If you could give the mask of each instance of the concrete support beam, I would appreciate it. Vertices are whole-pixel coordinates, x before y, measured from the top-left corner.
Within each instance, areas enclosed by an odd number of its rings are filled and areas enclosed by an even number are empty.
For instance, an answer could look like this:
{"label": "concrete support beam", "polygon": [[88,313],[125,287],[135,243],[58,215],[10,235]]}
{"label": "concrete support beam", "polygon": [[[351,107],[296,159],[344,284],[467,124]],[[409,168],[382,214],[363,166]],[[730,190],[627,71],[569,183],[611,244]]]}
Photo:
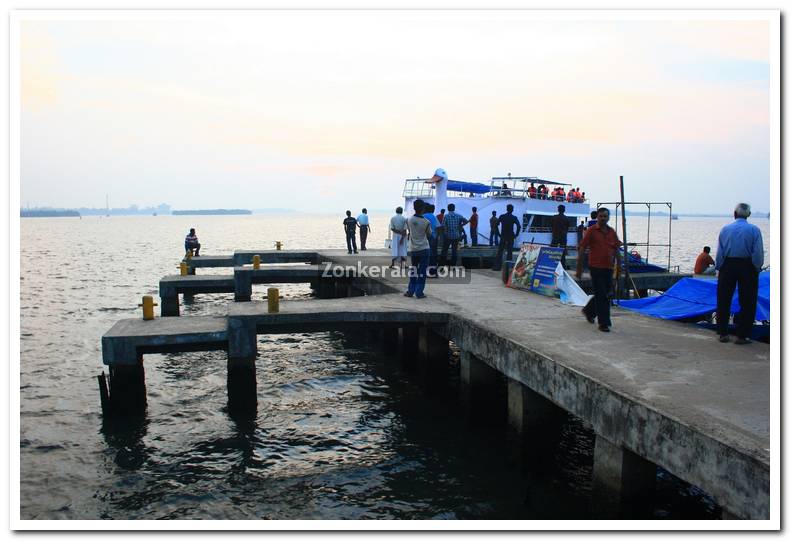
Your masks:
{"label": "concrete support beam", "polygon": [[656,479],[656,465],[597,434],[594,452],[594,459],[592,493],[592,512],[594,517],[604,519],[643,518],[650,516]]}
{"label": "concrete support beam", "polygon": [[497,371],[467,351],[462,350],[460,361],[460,398],[462,409],[469,418],[474,419],[483,418],[496,402],[496,388],[498,380]]}
{"label": "concrete support beam", "polygon": [[507,384],[507,399],[509,438],[515,446],[517,459],[527,459],[532,462],[537,460],[543,462],[553,457],[563,423],[568,415],[564,410],[520,382],[509,378]]}
{"label": "concrete support beam", "polygon": [[410,367],[415,367],[418,354],[418,345],[419,340],[418,327],[411,325],[398,328],[398,354],[405,366]]}
{"label": "concrete support beam", "polygon": [[229,318],[228,323],[228,352],[227,375],[228,407],[231,414],[254,414],[257,408],[257,390],[255,361],[257,353],[257,336],[254,322],[245,319]]}
{"label": "concrete support beam", "polygon": [[251,300],[252,292],[252,277],[250,273],[238,272],[234,272],[234,300],[237,302],[248,302]]}
{"label": "concrete support beam", "polygon": [[174,288],[164,288],[160,287],[160,311],[161,317],[177,317],[180,315],[178,294]]}
{"label": "concrete support beam", "polygon": [[110,365],[110,376],[109,380],[110,401],[113,415],[128,416],[139,416],[144,414],[146,409],[146,398],[145,373],[141,355],[135,365]]}
{"label": "concrete support beam", "polygon": [[421,326],[418,330],[418,366],[422,377],[429,387],[444,385],[447,379],[448,365],[449,344],[448,339],[442,336],[427,326]]}

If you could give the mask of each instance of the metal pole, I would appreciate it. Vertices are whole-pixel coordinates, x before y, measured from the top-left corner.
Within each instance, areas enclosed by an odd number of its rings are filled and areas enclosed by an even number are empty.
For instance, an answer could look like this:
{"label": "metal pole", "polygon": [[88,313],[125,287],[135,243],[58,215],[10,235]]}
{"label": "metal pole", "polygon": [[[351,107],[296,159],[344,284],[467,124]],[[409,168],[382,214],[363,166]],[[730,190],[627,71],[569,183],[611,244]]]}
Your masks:
{"label": "metal pole", "polygon": [[649,262],[650,246],[650,235],[651,213],[651,204],[647,202],[648,212],[647,234],[646,247],[645,262],[647,263]]}
{"label": "metal pole", "polygon": [[622,212],[622,230],[623,239],[622,239],[624,251],[623,260],[624,265],[623,280],[623,287],[621,291],[621,297],[628,292],[629,274],[628,258],[627,239],[626,225],[625,202],[623,176],[621,174],[620,179],[620,189]]}
{"label": "metal pole", "polygon": [[670,271],[671,265],[671,258],[672,236],[672,215],[673,217],[672,208],[672,202],[668,203],[669,209],[669,225],[668,234],[669,232],[668,241],[668,272]]}

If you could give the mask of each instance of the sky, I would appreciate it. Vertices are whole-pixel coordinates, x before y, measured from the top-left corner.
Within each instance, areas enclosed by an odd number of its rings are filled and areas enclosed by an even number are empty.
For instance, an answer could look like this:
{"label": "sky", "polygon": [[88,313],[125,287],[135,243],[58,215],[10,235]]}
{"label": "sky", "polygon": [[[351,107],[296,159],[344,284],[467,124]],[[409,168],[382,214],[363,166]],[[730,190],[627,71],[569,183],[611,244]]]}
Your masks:
{"label": "sky", "polygon": [[770,210],[769,22],[740,20],[547,20],[524,11],[260,11],[193,16],[188,12],[114,21],[112,12],[97,20],[24,20],[20,26],[21,198],[22,206],[104,207],[106,194],[112,207],[167,203],[176,209],[285,207],[305,211],[341,212],[348,208],[391,209],[402,202],[403,179],[431,176],[436,167],[446,168],[451,179],[488,182],[493,176],[538,176],[578,185],[593,202],[618,199],[618,177],[623,174],[627,200],[672,201],[675,212],[728,214],[739,200],[752,204],[754,211]]}

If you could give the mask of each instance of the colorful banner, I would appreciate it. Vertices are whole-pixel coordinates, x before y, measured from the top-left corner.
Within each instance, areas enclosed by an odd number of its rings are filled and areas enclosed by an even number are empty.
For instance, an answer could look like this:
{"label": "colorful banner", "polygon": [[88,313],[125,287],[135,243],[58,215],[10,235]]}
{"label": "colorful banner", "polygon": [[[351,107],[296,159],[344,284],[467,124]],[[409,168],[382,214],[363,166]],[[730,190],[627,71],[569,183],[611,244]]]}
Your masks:
{"label": "colorful banner", "polygon": [[557,297],[555,271],[563,253],[563,247],[551,247],[533,244],[524,244],[517,257],[507,285],[514,288],[532,291],[547,296]]}

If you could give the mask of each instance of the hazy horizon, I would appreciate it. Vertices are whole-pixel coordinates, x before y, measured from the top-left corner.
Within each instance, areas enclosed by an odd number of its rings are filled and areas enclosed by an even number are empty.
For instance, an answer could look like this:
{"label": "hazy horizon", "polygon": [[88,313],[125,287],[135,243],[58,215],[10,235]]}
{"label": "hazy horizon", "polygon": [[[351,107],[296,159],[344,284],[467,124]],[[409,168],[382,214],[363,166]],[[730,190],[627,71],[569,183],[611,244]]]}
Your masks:
{"label": "hazy horizon", "polygon": [[21,205],[104,208],[107,193],[114,208],[155,206],[165,201],[175,209],[284,207],[306,212],[331,212],[364,207],[386,209],[400,204],[403,179],[431,175],[436,167],[444,167],[453,179],[487,182],[494,176],[536,176],[571,183],[586,192],[591,202],[617,200],[619,175],[625,175],[626,200],[673,201],[675,213],[727,213],[741,200],[750,203],[756,212],[769,212],[769,22],[758,20],[689,20],[542,20],[526,11],[261,11],[198,17],[188,13],[118,21],[110,11],[105,20],[45,20],[21,22]]}

